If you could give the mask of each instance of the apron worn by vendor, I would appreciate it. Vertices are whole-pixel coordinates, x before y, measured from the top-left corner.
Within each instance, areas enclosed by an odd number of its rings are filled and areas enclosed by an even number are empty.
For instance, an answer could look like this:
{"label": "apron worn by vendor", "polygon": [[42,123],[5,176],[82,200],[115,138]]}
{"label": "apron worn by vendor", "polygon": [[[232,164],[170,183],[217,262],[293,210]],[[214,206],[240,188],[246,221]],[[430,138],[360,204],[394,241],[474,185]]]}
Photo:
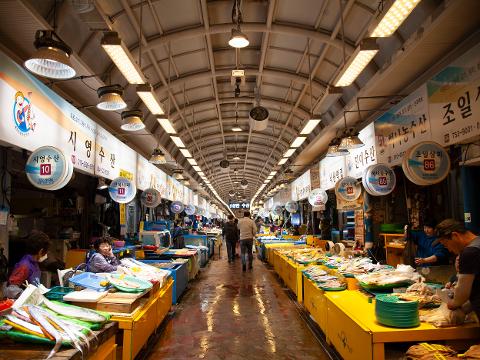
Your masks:
{"label": "apron worn by vendor", "polygon": [[471,274],[475,275],[471,290],[470,297],[470,302],[479,319],[480,319],[480,264],[478,260],[480,257],[480,237],[476,237],[471,243],[464,248],[460,254],[459,265],[459,274]]}
{"label": "apron worn by vendor", "polygon": [[15,266],[9,278],[7,287],[5,289],[5,297],[12,298],[17,298],[22,292],[25,281],[28,281],[28,283],[36,285],[40,284],[40,280],[41,272],[39,267],[39,263],[35,260],[32,255],[25,255]]}

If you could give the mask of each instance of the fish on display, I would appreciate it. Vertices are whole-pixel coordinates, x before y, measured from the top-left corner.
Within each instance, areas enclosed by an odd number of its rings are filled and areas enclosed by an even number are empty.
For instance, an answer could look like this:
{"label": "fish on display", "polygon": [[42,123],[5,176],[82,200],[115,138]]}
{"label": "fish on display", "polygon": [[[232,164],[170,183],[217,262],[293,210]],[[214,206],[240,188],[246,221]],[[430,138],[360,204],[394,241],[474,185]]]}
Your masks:
{"label": "fish on display", "polygon": [[66,305],[51,301],[45,298],[43,299],[43,303],[46,307],[55,312],[61,315],[89,322],[98,323],[106,322],[107,318],[101,314],[95,311],[85,308],[75,306],[71,305]]}
{"label": "fish on display", "polygon": [[51,324],[46,315],[45,310],[35,305],[31,305],[26,308],[28,312],[34,322],[38,324],[47,338],[55,341],[55,346],[48,355],[47,359],[49,359],[56,354],[62,345],[63,337],[59,330],[55,326]]}

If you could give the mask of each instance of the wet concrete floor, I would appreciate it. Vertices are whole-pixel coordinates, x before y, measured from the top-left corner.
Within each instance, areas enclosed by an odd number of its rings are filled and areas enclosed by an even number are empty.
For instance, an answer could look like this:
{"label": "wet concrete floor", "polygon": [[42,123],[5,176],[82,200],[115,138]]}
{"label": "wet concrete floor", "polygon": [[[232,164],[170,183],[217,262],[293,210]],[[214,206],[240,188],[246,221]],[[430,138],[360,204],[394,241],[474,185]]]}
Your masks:
{"label": "wet concrete floor", "polygon": [[241,267],[241,261],[237,258],[233,264],[228,264],[224,245],[222,251],[222,258],[211,261],[195,281],[190,283],[190,288],[175,308],[175,314],[166,326],[159,339],[150,353],[149,359],[226,359],[230,360],[271,359],[328,359],[319,343],[300,316],[295,305],[285,292],[274,272],[255,257],[253,269],[243,273]]}

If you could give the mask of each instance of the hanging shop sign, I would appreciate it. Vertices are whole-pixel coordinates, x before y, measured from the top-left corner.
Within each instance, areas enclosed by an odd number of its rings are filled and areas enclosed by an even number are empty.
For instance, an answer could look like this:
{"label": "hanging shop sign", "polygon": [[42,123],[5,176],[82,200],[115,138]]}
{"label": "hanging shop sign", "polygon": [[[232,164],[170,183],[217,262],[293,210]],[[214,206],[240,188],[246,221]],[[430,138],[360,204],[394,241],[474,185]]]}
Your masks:
{"label": "hanging shop sign", "polygon": [[242,203],[230,203],[229,206],[230,209],[249,209],[250,207],[250,203],[244,202],[240,202]]}
{"label": "hanging shop sign", "polygon": [[362,178],[365,169],[369,166],[377,163],[376,147],[375,142],[375,126],[373,122],[360,131],[359,138],[365,145],[361,148],[349,150],[349,154],[345,156],[346,165],[347,173],[346,171],[347,176],[353,177],[358,179]]}
{"label": "hanging shop sign", "polygon": [[137,153],[119,140],[114,136],[104,129],[98,126],[97,131],[95,153],[95,174],[112,180],[117,177],[121,176],[120,171],[123,170],[132,174],[134,181],[136,177],[137,165]]}
{"label": "hanging shop sign", "polygon": [[428,141],[429,142],[423,142],[412,147],[407,152],[402,163],[402,168],[407,178],[414,183],[418,185],[432,185],[441,182],[447,177],[450,170],[450,160],[448,154],[440,144]]}
{"label": "hanging shop sign", "polygon": [[136,182],[138,190],[144,190],[148,188],[153,188],[159,191],[161,197],[166,198],[166,174],[161,170],[153,164],[149,163],[147,159],[137,154]]}
{"label": "hanging shop sign", "polygon": [[194,194],[193,200],[194,198],[193,204],[194,206],[198,206],[199,204],[199,196],[198,194]]}
{"label": "hanging shop sign", "polygon": [[265,202],[265,208],[270,211],[271,210],[274,208],[274,200],[273,198],[274,197],[270,198]]}
{"label": "hanging shop sign", "polygon": [[196,210],[194,205],[187,205],[184,210],[185,210],[186,214],[189,216],[193,215],[195,214],[195,210]]}
{"label": "hanging shop sign", "polygon": [[326,157],[320,161],[319,165],[320,169],[320,189],[327,190],[335,188],[336,183],[340,180],[346,176],[346,163],[345,156],[341,156],[339,157]]}
{"label": "hanging shop sign", "polygon": [[401,164],[403,158],[407,149],[414,145],[431,139],[431,131],[430,118],[428,112],[428,105],[427,86],[423,85],[377,119],[375,121],[376,148],[377,152],[378,162],[392,166]]}
{"label": "hanging shop sign", "polygon": [[273,196],[273,202],[275,205],[279,205],[284,206],[287,202],[292,200],[292,191],[290,186],[287,187],[278,191],[278,193]]}
{"label": "hanging shop sign", "polygon": [[43,146],[32,152],[27,161],[25,168],[26,174],[28,179],[35,187],[46,190],[54,190],[59,189],[61,185],[63,185],[69,174],[69,169],[68,160],[60,149],[50,146]]}
{"label": "hanging shop sign", "polygon": [[350,177],[345,177],[337,182],[335,189],[335,195],[345,201],[354,201],[358,199],[361,195],[362,189],[357,179]]}
{"label": "hanging shop sign", "polygon": [[161,196],[158,190],[157,190],[153,188],[147,188],[142,192],[141,197],[141,201],[143,205],[149,208],[155,208],[160,205],[161,201]]}
{"label": "hanging shop sign", "polygon": [[324,190],[317,188],[318,189],[313,189],[310,193],[308,197],[308,202],[309,200],[310,205],[315,206],[325,206],[325,205],[328,200],[328,196],[326,192]]}
{"label": "hanging shop sign", "polygon": [[182,202],[177,201],[173,201],[170,206],[170,210],[174,213],[176,214],[180,213],[184,210],[184,206]]}
{"label": "hanging shop sign", "polygon": [[135,198],[136,194],[136,187],[134,182],[124,177],[116,177],[111,183],[108,189],[110,197],[117,203],[125,204],[131,202]]}
{"label": "hanging shop sign", "polygon": [[378,164],[367,167],[362,178],[362,183],[367,193],[374,196],[382,196],[390,194],[394,190],[396,183],[396,178],[395,173],[388,165],[384,164]]}
{"label": "hanging shop sign", "polygon": [[66,158],[70,160],[75,168],[90,174],[94,174],[94,154],[96,123],[91,120],[20,66],[0,51],[0,119],[0,140],[30,151],[34,150],[47,144],[61,150]]}
{"label": "hanging shop sign", "polygon": [[480,135],[480,44],[478,44],[463,55],[446,67],[430,80],[427,82],[429,110],[431,119],[435,119],[435,126],[432,126],[432,140],[444,146],[463,142],[473,137]]}
{"label": "hanging shop sign", "polygon": [[304,199],[307,198],[311,190],[311,185],[310,170],[308,170],[298,178],[292,183],[291,192],[291,197],[293,201],[299,201]]}
{"label": "hanging shop sign", "polygon": [[293,201],[290,201],[285,204],[285,208],[289,213],[293,213],[292,214],[297,212],[299,207],[297,202]]}
{"label": "hanging shop sign", "polygon": [[278,205],[274,207],[272,211],[272,214],[276,216],[279,216],[283,214],[283,207]]}

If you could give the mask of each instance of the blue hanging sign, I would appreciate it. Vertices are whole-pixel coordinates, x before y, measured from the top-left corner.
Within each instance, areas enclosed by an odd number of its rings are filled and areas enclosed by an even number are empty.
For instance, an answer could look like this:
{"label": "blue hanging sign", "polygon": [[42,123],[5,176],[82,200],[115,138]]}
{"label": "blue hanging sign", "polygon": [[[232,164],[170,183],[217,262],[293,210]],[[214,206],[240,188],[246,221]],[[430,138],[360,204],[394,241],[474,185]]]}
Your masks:
{"label": "blue hanging sign", "polygon": [[361,195],[362,189],[359,183],[356,178],[350,177],[346,177],[341,179],[336,183],[335,192],[337,196],[341,198],[341,200],[349,202],[357,200]]}
{"label": "blue hanging sign", "polygon": [[64,182],[69,172],[69,169],[66,157],[60,149],[50,146],[43,146],[32,152],[27,161],[25,168],[26,174],[28,179],[35,187],[46,190],[53,190],[58,189],[60,185]]}
{"label": "blue hanging sign", "polygon": [[136,192],[136,187],[134,183],[126,178],[122,177],[116,177],[111,183],[109,187],[109,192],[110,196],[115,202],[119,203],[123,203],[123,204],[131,202],[135,198]]}
{"label": "blue hanging sign", "polygon": [[390,194],[394,190],[396,183],[396,177],[394,172],[388,165],[384,164],[377,164],[370,166],[366,169],[362,178],[362,182],[366,191],[371,195],[376,196],[381,196]]}

